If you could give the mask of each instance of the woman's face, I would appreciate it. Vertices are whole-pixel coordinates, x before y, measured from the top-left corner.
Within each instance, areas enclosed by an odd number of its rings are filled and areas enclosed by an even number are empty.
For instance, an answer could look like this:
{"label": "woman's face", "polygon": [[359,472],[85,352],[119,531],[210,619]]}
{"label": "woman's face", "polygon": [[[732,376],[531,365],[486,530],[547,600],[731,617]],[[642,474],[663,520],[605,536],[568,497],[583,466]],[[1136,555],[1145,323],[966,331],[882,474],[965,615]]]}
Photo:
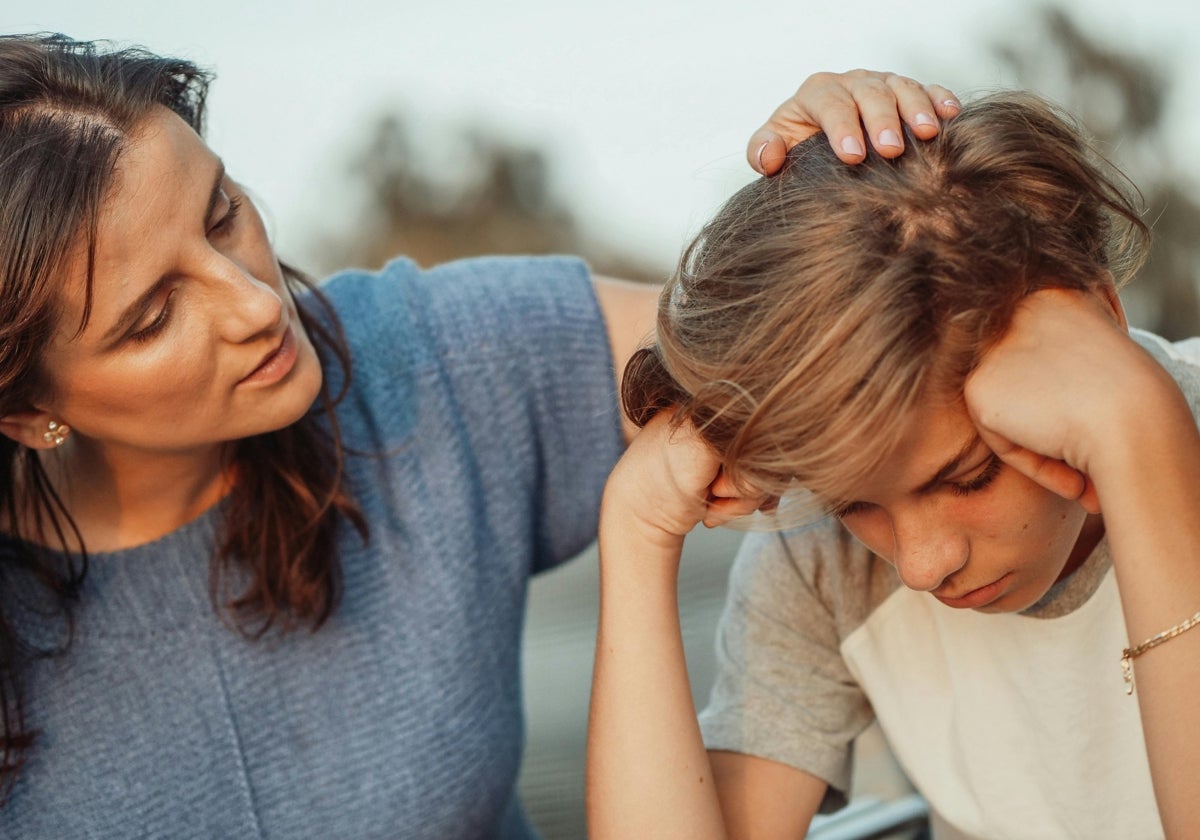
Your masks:
{"label": "woman's face", "polygon": [[1079,504],[1051,493],[997,459],[980,438],[963,405],[930,403],[912,412],[903,441],[850,500],[835,509],[844,524],[868,548],[895,566],[905,586],[930,593],[948,606],[991,612],[1020,611],[1037,602],[1057,579],[1078,567],[1098,540],[1102,527],[1099,517],[1089,517]]}
{"label": "woman's face", "polygon": [[299,319],[258,213],[236,183],[224,174],[222,163],[184,121],[163,107],[146,120],[118,160],[115,179],[100,215],[96,244],[92,309],[85,329],[78,331],[84,307],[85,256],[79,255],[67,280],[58,331],[42,359],[51,387],[38,408],[71,427],[78,439],[111,450],[188,451],[280,428],[300,418],[316,398],[322,375],[315,351]]}

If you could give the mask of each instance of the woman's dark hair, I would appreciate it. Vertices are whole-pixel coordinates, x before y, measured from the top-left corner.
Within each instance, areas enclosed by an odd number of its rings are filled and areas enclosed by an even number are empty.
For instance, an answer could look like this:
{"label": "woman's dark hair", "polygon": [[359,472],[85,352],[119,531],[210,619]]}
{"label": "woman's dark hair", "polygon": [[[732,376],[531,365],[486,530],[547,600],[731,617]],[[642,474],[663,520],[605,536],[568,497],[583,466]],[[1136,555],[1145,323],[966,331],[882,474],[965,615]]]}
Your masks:
{"label": "woman's dark hair", "polygon": [[[210,76],[189,62],[52,35],[0,36],[0,417],[31,408],[50,385],[40,355],[58,328],[82,329],[90,314],[97,226],[118,159],[143,120],[159,107],[167,107],[200,134]],[[241,633],[257,638],[272,628],[319,627],[335,608],[340,593],[340,570],[334,542],[343,517],[366,539],[366,523],[343,481],[343,448],[334,409],[340,398],[323,386],[310,413],[288,427],[236,442],[229,453],[236,481],[224,505],[220,543],[212,558],[210,588],[214,604]],[[21,678],[34,658],[61,652],[70,643],[73,611],[87,567],[87,552],[77,527],[44,472],[37,452],[0,435],[0,512],[9,534],[0,539],[0,802],[7,794],[37,734],[27,727]],[[290,291],[297,297],[299,315],[325,366],[336,361],[349,384],[350,360],[338,319],[321,293],[297,271],[281,264]],[[64,622],[64,643],[48,647],[26,640],[10,607],[16,579],[33,582]],[[85,248],[87,269],[83,324],[60,325],[59,295],[68,259]]]}

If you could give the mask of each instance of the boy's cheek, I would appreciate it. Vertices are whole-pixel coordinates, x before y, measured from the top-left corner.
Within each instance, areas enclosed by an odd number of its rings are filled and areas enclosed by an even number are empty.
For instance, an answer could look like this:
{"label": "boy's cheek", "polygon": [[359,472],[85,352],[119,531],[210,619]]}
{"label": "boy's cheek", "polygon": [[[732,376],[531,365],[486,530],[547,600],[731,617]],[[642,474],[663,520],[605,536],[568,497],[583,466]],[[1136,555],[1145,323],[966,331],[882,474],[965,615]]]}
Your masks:
{"label": "boy's cheek", "polygon": [[885,514],[880,511],[876,512],[868,511],[843,518],[842,523],[856,539],[872,552],[890,563],[894,540],[890,525]]}

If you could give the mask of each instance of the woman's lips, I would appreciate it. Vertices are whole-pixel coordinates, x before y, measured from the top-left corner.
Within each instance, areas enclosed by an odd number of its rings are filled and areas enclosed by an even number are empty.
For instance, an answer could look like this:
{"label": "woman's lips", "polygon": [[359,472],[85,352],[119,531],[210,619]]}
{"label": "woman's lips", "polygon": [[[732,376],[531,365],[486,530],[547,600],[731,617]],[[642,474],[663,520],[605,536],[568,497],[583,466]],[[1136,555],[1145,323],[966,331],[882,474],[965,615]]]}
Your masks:
{"label": "woman's lips", "polygon": [[267,355],[259,365],[237,384],[241,385],[270,385],[284,378],[293,368],[298,355],[295,337],[291,325],[285,331],[277,348]]}
{"label": "woman's lips", "polygon": [[958,609],[978,608],[988,605],[999,598],[1012,573],[1010,572],[994,582],[970,591],[959,597],[953,598],[935,594],[934,597],[947,606]]}

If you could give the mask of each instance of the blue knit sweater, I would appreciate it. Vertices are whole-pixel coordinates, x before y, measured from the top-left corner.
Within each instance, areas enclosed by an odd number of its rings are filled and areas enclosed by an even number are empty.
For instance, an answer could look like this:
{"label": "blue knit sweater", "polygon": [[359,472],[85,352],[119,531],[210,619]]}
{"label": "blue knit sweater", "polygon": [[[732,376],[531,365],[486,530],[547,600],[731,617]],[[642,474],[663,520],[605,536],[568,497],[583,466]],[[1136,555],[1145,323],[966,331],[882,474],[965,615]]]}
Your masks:
{"label": "blue knit sweater", "polygon": [[583,265],[571,260],[515,258],[465,261],[422,273],[410,261],[395,261],[380,273],[344,272],[324,285],[346,328],[354,362],[351,390],[338,412],[347,446],[374,456],[348,459],[350,483],[371,527],[367,546],[346,526],[340,548],[346,583],[341,607],[323,628],[250,642],[224,626],[209,602],[208,568],[221,506],[152,544],[91,557],[74,643],[66,655],[37,663],[26,691],[30,723],[42,733],[0,817],[0,836],[8,838],[524,838],[533,836],[514,793],[522,746],[519,646],[528,576],[570,557],[593,539],[602,484],[621,447],[607,336]]}

